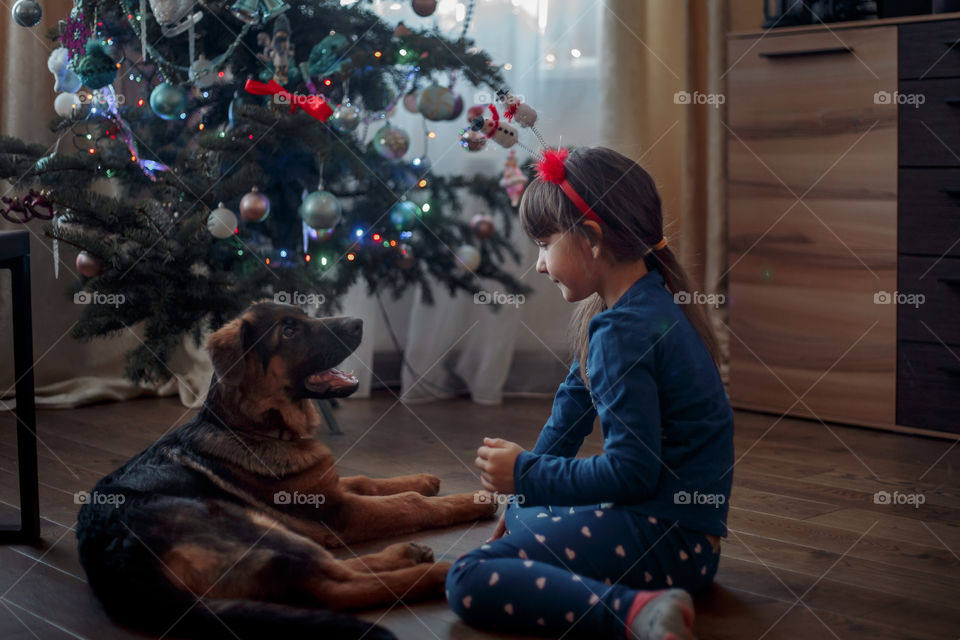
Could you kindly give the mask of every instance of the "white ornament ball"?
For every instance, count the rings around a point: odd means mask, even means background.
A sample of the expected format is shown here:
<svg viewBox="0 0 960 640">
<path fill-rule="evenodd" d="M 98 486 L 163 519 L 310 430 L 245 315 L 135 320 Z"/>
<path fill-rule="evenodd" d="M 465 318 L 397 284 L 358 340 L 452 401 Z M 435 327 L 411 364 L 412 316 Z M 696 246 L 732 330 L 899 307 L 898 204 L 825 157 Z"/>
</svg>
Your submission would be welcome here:
<svg viewBox="0 0 960 640">
<path fill-rule="evenodd" d="M 78 113 L 81 108 L 82 104 L 77 94 L 69 92 L 59 94 L 55 99 L 54 104 L 54 109 L 57 114 L 63 117 L 69 117 L 73 114 Z"/>
<path fill-rule="evenodd" d="M 223 205 L 221 202 L 218 207 L 210 213 L 207 222 L 208 231 L 216 238 L 221 239 L 227 238 L 234 234 L 238 221 L 237 216 Z"/>
<path fill-rule="evenodd" d="M 481 260 L 481 254 L 474 246 L 465 244 L 460 246 L 456 251 L 455 254 L 458 267 L 466 271 L 475 271 L 480 264 Z"/>
</svg>

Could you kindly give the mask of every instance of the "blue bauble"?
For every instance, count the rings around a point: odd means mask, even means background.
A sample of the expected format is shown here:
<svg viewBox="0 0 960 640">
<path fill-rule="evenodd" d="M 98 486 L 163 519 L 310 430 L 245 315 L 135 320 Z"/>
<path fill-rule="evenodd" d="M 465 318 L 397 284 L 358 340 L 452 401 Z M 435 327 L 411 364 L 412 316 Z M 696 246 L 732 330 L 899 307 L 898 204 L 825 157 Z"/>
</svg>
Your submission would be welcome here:
<svg viewBox="0 0 960 640">
<path fill-rule="evenodd" d="M 409 231 L 413 228 L 420 213 L 420 209 L 413 203 L 409 201 L 400 201 L 393 206 L 390 213 L 391 224 L 399 231 Z"/>
<path fill-rule="evenodd" d="M 164 82 L 153 89 L 150 95 L 150 107 L 158 117 L 167 120 L 172 120 L 179 119 L 181 114 L 185 112 L 188 104 L 188 98 L 187 93 L 183 88 Z"/>
</svg>

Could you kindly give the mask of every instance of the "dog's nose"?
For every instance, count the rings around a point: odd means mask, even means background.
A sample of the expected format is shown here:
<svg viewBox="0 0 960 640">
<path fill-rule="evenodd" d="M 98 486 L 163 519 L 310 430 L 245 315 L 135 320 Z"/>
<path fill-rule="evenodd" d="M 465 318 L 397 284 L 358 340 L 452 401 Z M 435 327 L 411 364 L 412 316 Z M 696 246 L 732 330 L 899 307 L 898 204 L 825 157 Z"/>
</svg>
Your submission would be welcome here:
<svg viewBox="0 0 960 640">
<path fill-rule="evenodd" d="M 362 337 L 363 327 L 362 319 L 354 318 L 344 322 L 344 328 L 345 332 L 352 336 L 359 338 Z"/>
</svg>

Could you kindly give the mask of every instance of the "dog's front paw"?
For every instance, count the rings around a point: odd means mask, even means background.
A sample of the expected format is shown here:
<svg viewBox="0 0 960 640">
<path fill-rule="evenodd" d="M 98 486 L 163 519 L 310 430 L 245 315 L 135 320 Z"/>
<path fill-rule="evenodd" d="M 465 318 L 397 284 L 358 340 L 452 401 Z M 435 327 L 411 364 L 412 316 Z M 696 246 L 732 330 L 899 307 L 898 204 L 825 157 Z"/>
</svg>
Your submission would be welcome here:
<svg viewBox="0 0 960 640">
<path fill-rule="evenodd" d="M 489 519 L 494 517 L 498 510 L 499 504 L 496 495 L 485 490 L 476 490 L 473 495 L 473 499 L 476 506 L 476 519 Z"/>
<path fill-rule="evenodd" d="M 433 475 L 424 473 L 418 475 L 418 483 L 421 485 L 415 490 L 425 496 L 434 496 L 438 495 L 441 482 L 439 478 Z"/>
<path fill-rule="evenodd" d="M 430 547 L 414 542 L 410 542 L 407 546 L 407 552 L 414 563 L 415 564 L 425 563 L 434 561 L 434 552 Z"/>
</svg>

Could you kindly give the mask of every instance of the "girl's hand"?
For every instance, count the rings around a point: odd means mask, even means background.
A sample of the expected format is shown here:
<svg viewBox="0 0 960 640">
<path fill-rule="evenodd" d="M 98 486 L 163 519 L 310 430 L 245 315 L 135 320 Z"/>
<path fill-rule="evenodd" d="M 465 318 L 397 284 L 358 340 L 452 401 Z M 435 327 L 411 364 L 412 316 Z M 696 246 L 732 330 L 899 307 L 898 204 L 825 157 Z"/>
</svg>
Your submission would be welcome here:
<svg viewBox="0 0 960 640">
<path fill-rule="evenodd" d="M 498 438 L 483 438 L 484 445 L 479 448 L 475 464 L 481 471 L 481 484 L 488 491 L 510 494 L 514 493 L 515 489 L 513 476 L 515 461 L 523 449 L 520 445 Z"/>
<path fill-rule="evenodd" d="M 505 512 L 501 517 L 491 537 L 486 540 L 486 544 L 492 542 L 502 537 L 506 532 Z"/>
</svg>

